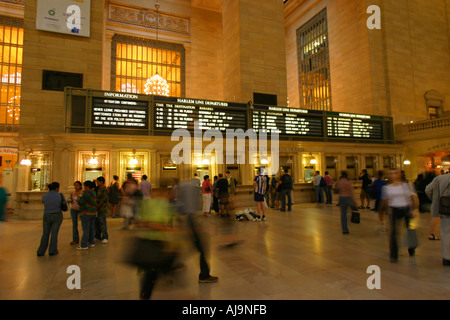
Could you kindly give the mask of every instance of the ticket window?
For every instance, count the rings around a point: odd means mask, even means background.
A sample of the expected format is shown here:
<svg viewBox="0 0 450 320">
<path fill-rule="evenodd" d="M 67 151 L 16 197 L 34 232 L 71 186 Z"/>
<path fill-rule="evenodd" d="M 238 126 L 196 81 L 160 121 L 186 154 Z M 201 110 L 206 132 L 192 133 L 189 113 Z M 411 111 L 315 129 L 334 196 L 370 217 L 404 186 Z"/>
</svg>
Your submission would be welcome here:
<svg viewBox="0 0 450 320">
<path fill-rule="evenodd" d="M 376 161 L 375 157 L 365 157 L 365 162 L 366 166 L 365 167 L 367 170 L 369 176 L 373 177 L 377 177 L 376 172 L 377 168 L 376 167 Z"/>
<path fill-rule="evenodd" d="M 147 167 L 148 161 L 148 157 L 147 153 L 143 152 L 121 152 L 120 158 L 121 166 L 121 177 L 122 181 L 126 181 L 129 173 L 130 173 L 134 179 L 140 183 L 143 175 L 148 175 L 148 171 Z"/>
<path fill-rule="evenodd" d="M 386 171 L 392 169 L 394 165 L 394 161 L 393 157 L 388 156 L 384 156 L 386 157 L 383 157 L 383 169 Z"/>
<path fill-rule="evenodd" d="M 305 183 L 310 183 L 314 180 L 315 176 L 314 175 L 316 170 L 317 172 L 318 164 L 317 157 L 312 156 L 311 154 L 307 155 L 303 154 L 302 157 L 303 178 L 303 179 Z"/>
<path fill-rule="evenodd" d="M 161 169 L 160 176 L 164 178 L 162 182 L 160 180 L 160 186 L 166 186 L 164 187 L 170 186 L 167 184 L 174 184 L 175 180 L 179 180 L 179 172 L 178 165 L 172 161 L 173 160 L 169 157 L 162 157 L 161 160 Z M 164 183 L 164 185 L 161 184 Z"/>
<path fill-rule="evenodd" d="M 292 176 L 294 182 L 295 180 L 296 182 L 294 175 L 294 164 L 292 158 L 293 157 L 285 156 L 280 156 L 279 159 L 279 163 L 280 169 L 278 175 L 281 176 L 284 174 L 284 170 L 286 169 L 288 170 L 288 174 Z"/>
<path fill-rule="evenodd" d="M 87 181 L 93 181 L 102 176 L 106 178 L 106 154 L 82 154 L 82 182 Z"/>
<path fill-rule="evenodd" d="M 199 166 L 195 167 L 195 174 L 196 172 L 199 178 L 201 183 L 204 181 L 204 178 L 207 174 L 209 177 L 211 182 L 212 180 L 213 182 L 213 177 L 211 177 L 211 173 L 210 166 L 206 165 L 202 165 L 204 166 Z"/>
<path fill-rule="evenodd" d="M 338 179 L 337 164 L 337 158 L 327 156 L 326 159 L 326 170 L 331 177 L 335 180 Z"/>
<path fill-rule="evenodd" d="M 40 155 L 31 155 L 30 158 L 31 162 L 29 180 L 29 190 L 34 191 L 39 191 L 46 190 L 51 181 L 50 180 L 50 155 L 38 154 Z"/>
<path fill-rule="evenodd" d="M 359 175 L 357 171 L 358 170 L 357 166 L 358 162 L 356 158 L 357 157 L 346 157 L 346 170 L 348 174 L 349 179 L 352 180 L 357 180 L 359 177 Z"/>
</svg>

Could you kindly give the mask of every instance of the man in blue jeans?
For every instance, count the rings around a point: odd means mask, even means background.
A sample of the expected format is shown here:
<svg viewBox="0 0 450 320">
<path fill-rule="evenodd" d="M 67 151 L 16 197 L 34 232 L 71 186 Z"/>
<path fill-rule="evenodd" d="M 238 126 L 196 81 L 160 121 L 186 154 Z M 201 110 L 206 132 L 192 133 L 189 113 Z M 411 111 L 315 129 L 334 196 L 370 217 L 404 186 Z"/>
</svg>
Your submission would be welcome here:
<svg viewBox="0 0 450 320">
<path fill-rule="evenodd" d="M 63 195 L 59 191 L 60 186 L 58 182 L 54 182 L 49 185 L 48 184 L 49 192 L 42 196 L 42 201 L 44 205 L 43 230 L 40 245 L 37 251 L 37 256 L 43 256 L 47 250 L 48 247 L 49 256 L 58 255 L 57 242 L 59 230 L 63 220 L 62 209 L 62 205 L 64 202 L 67 206 L 67 203 Z M 50 245 L 48 244 L 50 239 Z"/>
<path fill-rule="evenodd" d="M 316 204 L 323 204 L 324 202 L 324 190 L 322 184 L 321 185 L 322 177 L 319 171 L 316 171 L 315 173 L 314 184 L 314 188 L 316 196 Z"/>
<path fill-rule="evenodd" d="M 286 211 L 286 196 L 288 199 L 288 204 L 287 202 L 288 210 L 289 211 L 291 211 L 292 202 L 291 191 L 293 187 L 293 182 L 292 178 L 288 173 L 288 169 L 284 169 L 284 174 L 280 177 L 280 181 L 278 183 L 279 186 L 281 186 L 281 194 L 282 200 L 281 207 L 280 211 Z"/>
</svg>

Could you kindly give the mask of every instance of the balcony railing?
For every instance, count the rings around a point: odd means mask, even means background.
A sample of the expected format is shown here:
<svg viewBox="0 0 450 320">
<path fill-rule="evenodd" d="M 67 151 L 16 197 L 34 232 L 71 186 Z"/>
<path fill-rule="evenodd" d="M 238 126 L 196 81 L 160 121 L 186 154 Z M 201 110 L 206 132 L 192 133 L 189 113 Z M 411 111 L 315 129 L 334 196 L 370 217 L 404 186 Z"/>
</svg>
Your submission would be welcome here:
<svg viewBox="0 0 450 320">
<path fill-rule="evenodd" d="M 430 130 L 439 128 L 450 127 L 450 117 L 445 117 L 447 118 L 440 118 L 436 119 L 417 122 L 412 123 L 407 125 L 407 129 L 409 133 L 414 132 L 426 130 Z"/>
</svg>

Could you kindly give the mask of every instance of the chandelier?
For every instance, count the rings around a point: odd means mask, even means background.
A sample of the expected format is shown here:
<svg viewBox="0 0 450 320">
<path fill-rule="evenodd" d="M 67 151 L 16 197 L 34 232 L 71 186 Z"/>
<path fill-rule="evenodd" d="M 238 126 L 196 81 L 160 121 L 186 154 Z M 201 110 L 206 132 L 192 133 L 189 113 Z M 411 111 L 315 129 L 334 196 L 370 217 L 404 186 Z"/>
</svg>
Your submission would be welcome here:
<svg viewBox="0 0 450 320">
<path fill-rule="evenodd" d="M 155 74 L 155 75 L 149 79 L 147 79 L 144 90 L 145 94 L 150 95 L 169 96 L 169 86 L 166 80 L 159 75 L 157 70 Z M 158 47 L 159 15 L 159 8 L 160 6 L 158 2 L 155 5 L 157 15 L 156 22 L 156 43 L 157 49 L 158 51 Z"/>
<path fill-rule="evenodd" d="M 164 79 L 156 72 L 154 76 L 149 79 L 147 79 L 144 90 L 145 94 L 150 95 L 169 96 L 169 85 L 168 85 L 166 80 Z"/>
</svg>

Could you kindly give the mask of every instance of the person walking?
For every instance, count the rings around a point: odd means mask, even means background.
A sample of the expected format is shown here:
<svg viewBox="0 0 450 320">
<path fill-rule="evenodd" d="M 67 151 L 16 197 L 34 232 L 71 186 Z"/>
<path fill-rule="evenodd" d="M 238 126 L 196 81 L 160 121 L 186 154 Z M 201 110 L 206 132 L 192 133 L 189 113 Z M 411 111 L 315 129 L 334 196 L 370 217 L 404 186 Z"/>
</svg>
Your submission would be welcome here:
<svg viewBox="0 0 450 320">
<path fill-rule="evenodd" d="M 202 192 L 203 206 L 203 210 L 204 216 L 210 217 L 211 203 L 211 198 L 212 186 L 208 175 L 204 175 L 204 180 L 202 184 Z"/>
<path fill-rule="evenodd" d="M 368 191 L 369 188 L 372 182 L 368 174 L 367 169 L 363 169 L 361 173 L 360 172 L 359 180 L 362 180 L 361 192 L 360 195 L 361 205 L 358 209 L 370 209 L 370 197 Z M 365 208 L 364 205 L 365 200 L 367 201 L 367 205 Z"/>
<path fill-rule="evenodd" d="M 267 180 L 265 176 L 261 175 L 260 169 L 257 169 L 257 175 L 254 180 L 253 184 L 254 190 L 254 199 L 256 203 L 257 207 L 257 216 L 254 221 L 266 221 L 266 215 L 265 217 L 266 209 L 264 201 L 265 203 L 265 193 L 267 186 Z"/>
<path fill-rule="evenodd" d="M 330 176 L 328 171 L 325 171 L 324 179 L 326 183 L 325 190 L 326 200 L 326 204 L 332 204 L 332 197 L 333 179 L 331 175 Z"/>
<path fill-rule="evenodd" d="M 84 188 L 85 192 L 81 198 L 78 202 L 80 207 L 79 213 L 83 231 L 80 245 L 76 248 L 80 250 L 85 250 L 89 248 L 95 246 L 95 222 L 97 214 L 97 206 L 96 199 L 95 186 L 94 182 L 89 180 L 84 182 Z"/>
<path fill-rule="evenodd" d="M 314 189 L 316 196 L 316 204 L 323 204 L 324 202 L 324 192 L 323 188 L 324 182 L 322 181 L 323 177 L 321 176 L 319 171 L 316 171 L 314 175 L 314 179 L 313 181 L 314 185 Z"/>
<path fill-rule="evenodd" d="M 373 195 L 375 199 L 375 206 L 373 210 L 377 212 L 378 212 L 378 214 L 382 232 L 386 232 L 386 228 L 385 219 L 387 215 L 387 212 L 384 208 L 384 210 L 380 210 L 380 205 L 382 197 L 382 191 L 383 187 L 387 184 L 384 178 L 384 172 L 380 170 L 377 174 L 377 178 L 373 183 L 371 187 L 371 192 L 373 192 Z"/>
<path fill-rule="evenodd" d="M 79 206 L 78 202 L 81 197 L 83 193 L 82 187 L 82 183 L 80 181 L 76 181 L 75 183 L 74 181 L 74 187 L 75 189 L 71 194 L 68 200 L 68 204 L 69 202 L 71 206 L 70 212 L 72 221 L 72 241 L 69 245 L 75 245 L 79 244 L 79 240 L 78 222 L 79 210 Z"/>
<path fill-rule="evenodd" d="M 43 233 L 41 238 L 40 245 L 37 251 L 37 256 L 43 256 L 48 248 L 49 255 L 53 256 L 58 254 L 57 243 L 59 230 L 63 220 L 62 211 L 67 211 L 67 202 L 64 196 L 59 191 L 60 186 L 58 182 L 54 182 L 48 185 L 49 192 L 42 196 L 42 201 L 44 205 L 43 228 Z M 48 243 L 50 238 L 50 244 Z"/>
<path fill-rule="evenodd" d="M 111 217 L 114 218 L 118 218 L 119 216 L 117 213 L 117 209 L 119 202 L 121 194 L 121 190 L 119 182 L 119 177 L 116 175 L 114 175 L 113 178 L 114 181 L 111 183 L 109 193 L 109 202 L 111 205 Z"/>
<path fill-rule="evenodd" d="M 380 207 L 380 210 L 384 210 L 388 208 L 390 212 L 390 223 L 391 221 L 390 229 L 390 256 L 391 262 L 398 262 L 398 241 L 397 237 L 399 232 L 398 228 L 398 224 L 400 220 L 404 219 L 406 228 L 408 231 L 413 210 L 415 209 L 414 194 L 408 184 L 402 180 L 401 172 L 397 169 L 391 169 L 389 175 L 390 184 L 385 185 L 382 189 L 382 199 Z M 408 251 L 410 256 L 414 256 L 416 247 L 408 244 Z"/>
<path fill-rule="evenodd" d="M 449 213 L 445 213 L 442 205 L 441 207 L 441 197 L 445 196 L 446 197 L 450 197 L 450 174 L 446 174 L 444 175 L 440 175 L 433 179 L 431 183 L 426 186 L 425 192 L 431 201 L 432 202 L 431 207 L 432 218 L 441 220 L 442 257 L 444 266 L 450 266 L 450 217 Z"/>
<path fill-rule="evenodd" d="M 348 177 L 348 173 L 344 170 L 341 174 L 341 176 L 334 186 L 339 195 L 339 205 L 341 209 L 341 226 L 343 234 L 349 234 L 347 214 L 349 208 L 353 208 L 354 204 L 353 193 L 353 186 Z"/>
<path fill-rule="evenodd" d="M 96 228 L 95 237 L 96 240 L 101 242 L 104 244 L 108 243 L 107 220 L 108 211 L 109 195 L 107 189 L 105 185 L 105 179 L 106 178 L 102 177 L 97 178 L 97 183 L 98 189 L 96 195 L 96 200 L 97 216 L 95 224 Z"/>
<path fill-rule="evenodd" d="M 286 211 L 286 196 L 287 198 L 287 203 L 288 211 L 291 211 L 292 203 L 291 191 L 293 187 L 293 181 L 292 177 L 288 174 L 288 169 L 286 168 L 284 169 L 284 173 L 280 178 L 280 179 L 278 183 L 281 189 L 280 188 L 281 196 L 281 206 L 280 211 L 282 212 Z"/>
</svg>

